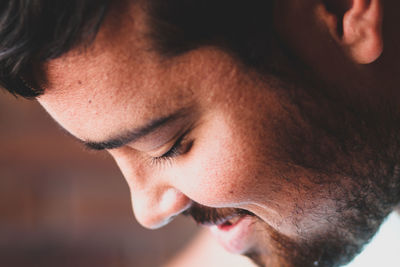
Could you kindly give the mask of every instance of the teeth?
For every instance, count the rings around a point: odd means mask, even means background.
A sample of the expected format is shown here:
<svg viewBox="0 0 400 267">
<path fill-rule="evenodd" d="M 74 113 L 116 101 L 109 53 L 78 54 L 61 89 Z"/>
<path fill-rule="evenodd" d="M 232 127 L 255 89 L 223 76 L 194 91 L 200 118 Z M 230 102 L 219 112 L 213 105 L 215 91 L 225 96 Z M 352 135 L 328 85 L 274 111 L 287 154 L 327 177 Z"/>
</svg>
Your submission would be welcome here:
<svg viewBox="0 0 400 267">
<path fill-rule="evenodd" d="M 237 223 L 241 218 L 242 217 L 236 216 L 235 217 L 231 219 L 226 222 L 227 223 L 230 225 L 233 225 Z"/>
</svg>

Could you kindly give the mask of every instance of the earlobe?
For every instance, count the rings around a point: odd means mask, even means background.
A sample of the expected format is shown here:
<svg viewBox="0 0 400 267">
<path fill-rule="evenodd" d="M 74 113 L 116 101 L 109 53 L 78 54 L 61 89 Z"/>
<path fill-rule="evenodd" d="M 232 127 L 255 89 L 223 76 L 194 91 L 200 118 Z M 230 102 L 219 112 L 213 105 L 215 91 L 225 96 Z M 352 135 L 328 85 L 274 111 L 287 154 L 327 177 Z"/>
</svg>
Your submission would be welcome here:
<svg viewBox="0 0 400 267">
<path fill-rule="evenodd" d="M 359 64 L 368 64 L 373 62 L 379 58 L 383 50 L 382 26 L 383 20 L 382 0 L 350 0 L 352 1 L 347 1 L 348 7 L 342 14 L 336 14 L 327 8 L 321 13 L 334 38 L 352 60 Z M 329 0 L 325 0 L 325 2 L 330 2 Z"/>
</svg>

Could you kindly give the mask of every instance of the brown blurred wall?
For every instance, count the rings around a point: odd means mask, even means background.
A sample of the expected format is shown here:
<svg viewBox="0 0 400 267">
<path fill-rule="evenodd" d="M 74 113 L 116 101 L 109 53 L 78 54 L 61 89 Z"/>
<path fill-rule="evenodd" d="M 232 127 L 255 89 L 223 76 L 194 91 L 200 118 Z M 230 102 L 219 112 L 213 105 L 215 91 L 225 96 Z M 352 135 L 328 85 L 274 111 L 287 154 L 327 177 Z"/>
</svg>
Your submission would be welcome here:
<svg viewBox="0 0 400 267">
<path fill-rule="evenodd" d="M 73 266 L 77 267 L 98 266 L 133 266 L 137 267 L 162 266 L 190 237 L 196 230 L 195 226 L 186 219 L 180 219 L 162 230 L 152 231 L 143 229 L 136 223 L 132 214 L 128 188 L 122 176 L 110 157 L 102 152 L 96 153 L 87 151 L 79 144 L 64 134 L 36 102 L 18 99 L 0 90 L 0 266 L 10 267 L 31 266 Z"/>
</svg>

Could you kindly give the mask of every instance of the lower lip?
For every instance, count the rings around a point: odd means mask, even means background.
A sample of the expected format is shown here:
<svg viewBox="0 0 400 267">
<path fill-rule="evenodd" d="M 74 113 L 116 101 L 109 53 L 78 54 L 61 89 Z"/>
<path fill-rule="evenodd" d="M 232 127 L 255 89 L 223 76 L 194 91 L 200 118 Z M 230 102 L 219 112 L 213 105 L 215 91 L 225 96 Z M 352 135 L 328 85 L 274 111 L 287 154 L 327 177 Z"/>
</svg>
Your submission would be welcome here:
<svg viewBox="0 0 400 267">
<path fill-rule="evenodd" d="M 210 227 L 211 232 L 216 238 L 221 245 L 228 251 L 235 254 L 242 254 L 249 250 L 254 244 L 255 240 L 253 227 L 254 221 L 252 217 L 248 216 L 244 216 L 237 222 L 233 225 L 225 226 L 214 226 Z"/>
</svg>

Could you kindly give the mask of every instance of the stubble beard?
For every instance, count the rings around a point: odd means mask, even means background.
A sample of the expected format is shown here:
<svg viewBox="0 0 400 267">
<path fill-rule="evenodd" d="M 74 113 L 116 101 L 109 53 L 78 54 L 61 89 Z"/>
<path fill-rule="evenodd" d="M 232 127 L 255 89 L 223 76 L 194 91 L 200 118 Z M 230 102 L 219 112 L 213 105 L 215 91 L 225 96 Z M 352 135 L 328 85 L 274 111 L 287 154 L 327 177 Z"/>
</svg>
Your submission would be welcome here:
<svg viewBox="0 0 400 267">
<path fill-rule="evenodd" d="M 275 131 L 282 141 L 279 148 L 282 161 L 311 173 L 307 178 L 310 183 L 322 189 L 323 193 L 332 205 L 325 210 L 319 206 L 318 199 L 310 196 L 306 205 L 299 204 L 298 209 L 292 212 L 292 224 L 296 226 L 298 237 L 294 240 L 274 231 L 269 225 L 264 224 L 266 250 L 251 251 L 248 256 L 260 266 L 340 266 L 352 260 L 372 238 L 383 221 L 400 203 L 400 113 L 395 109 L 382 103 L 372 106 L 365 105 L 362 100 L 350 103 L 330 93 L 341 89 L 330 87 L 319 80 L 295 81 L 278 79 L 277 90 L 284 88 L 287 100 L 283 104 L 288 112 L 287 121 L 275 127 Z M 324 224 L 323 231 L 313 231 L 315 224 Z M 296 176 L 290 180 L 296 184 Z M 311 74 L 307 77 L 316 77 Z"/>
<path fill-rule="evenodd" d="M 282 141 L 277 145 L 281 155 L 277 160 L 307 171 L 310 175 L 306 177 L 309 182 L 322 190 L 318 195 L 322 195 L 332 203 L 328 209 L 320 205 L 320 200 L 312 195 L 303 203 L 298 203 L 297 209 L 293 210 L 289 219 L 296 230 L 296 238 L 289 238 L 258 218 L 258 230 L 263 237 L 257 247 L 245 254 L 258 265 L 271 267 L 280 266 L 290 267 L 315 266 L 340 266 L 352 260 L 372 238 L 385 218 L 400 202 L 400 157 L 399 152 L 400 142 L 398 137 L 400 122 L 400 115 L 386 107 L 379 111 L 365 107 L 350 107 L 320 90 L 305 90 L 302 82 L 286 82 L 274 85 L 278 89 L 286 88 L 285 96 L 287 100 L 282 103 L 288 112 L 285 122 L 277 122 L 275 133 Z M 214 209 L 198 205 L 196 212 L 187 212 L 198 221 L 220 214 L 233 213 L 256 216 L 247 211 L 236 209 Z M 296 177 L 290 177 L 290 181 L 302 187 Z"/>
</svg>

